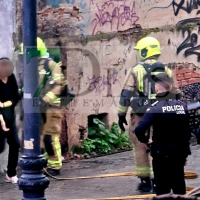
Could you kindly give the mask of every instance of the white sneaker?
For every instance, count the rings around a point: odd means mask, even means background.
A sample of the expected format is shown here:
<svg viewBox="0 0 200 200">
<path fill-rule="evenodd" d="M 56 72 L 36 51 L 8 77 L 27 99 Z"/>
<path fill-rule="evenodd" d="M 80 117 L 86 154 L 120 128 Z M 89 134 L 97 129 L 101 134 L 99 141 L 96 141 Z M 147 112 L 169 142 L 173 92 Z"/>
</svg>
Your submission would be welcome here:
<svg viewBox="0 0 200 200">
<path fill-rule="evenodd" d="M 10 183 L 17 184 L 18 179 L 17 176 L 9 177 L 6 173 L 6 177 L 5 182 Z"/>
</svg>

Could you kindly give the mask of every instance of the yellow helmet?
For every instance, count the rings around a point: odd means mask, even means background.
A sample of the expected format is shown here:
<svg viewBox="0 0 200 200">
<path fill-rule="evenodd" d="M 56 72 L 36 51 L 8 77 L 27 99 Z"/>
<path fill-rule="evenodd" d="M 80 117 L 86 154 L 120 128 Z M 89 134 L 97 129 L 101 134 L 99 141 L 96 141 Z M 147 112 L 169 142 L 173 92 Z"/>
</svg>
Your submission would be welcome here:
<svg viewBox="0 0 200 200">
<path fill-rule="evenodd" d="M 47 49 L 45 44 L 41 38 L 37 37 L 37 49 L 39 52 L 41 57 L 42 57 L 47 53 Z M 23 42 L 22 44 L 21 42 L 20 47 L 19 55 L 23 55 Z"/>
<path fill-rule="evenodd" d="M 138 41 L 137 45 L 134 48 L 134 49 L 139 50 L 139 54 L 142 59 L 144 60 L 155 55 L 159 55 L 161 54 L 160 49 L 160 44 L 158 40 L 156 38 L 152 37 L 146 37 Z"/>
</svg>

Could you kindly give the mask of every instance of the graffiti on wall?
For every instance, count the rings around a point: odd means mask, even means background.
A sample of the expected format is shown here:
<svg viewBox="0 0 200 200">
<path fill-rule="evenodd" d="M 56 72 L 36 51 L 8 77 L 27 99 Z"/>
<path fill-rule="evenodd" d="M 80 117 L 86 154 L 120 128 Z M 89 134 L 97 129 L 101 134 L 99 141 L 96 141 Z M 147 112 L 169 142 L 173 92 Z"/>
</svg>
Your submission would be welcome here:
<svg viewBox="0 0 200 200">
<path fill-rule="evenodd" d="M 137 0 L 136 2 L 136 6 L 139 11 L 140 9 L 140 13 L 144 12 L 145 19 L 146 17 L 150 11 L 157 9 L 166 9 L 170 8 L 173 4 L 174 0 Z"/>
<path fill-rule="evenodd" d="M 187 32 L 187 35 L 185 39 L 184 37 L 184 40 L 177 48 L 177 56 L 180 52 L 184 51 L 184 56 L 187 57 L 192 55 L 196 55 L 197 57 L 197 61 L 200 62 L 200 53 L 196 51 L 200 50 L 200 45 L 198 45 L 198 34 L 196 33 L 191 33 L 193 32 L 189 29 L 185 30 L 182 30 L 184 36 L 185 36 Z M 185 26 L 192 23 L 200 23 L 200 18 L 191 18 L 193 19 L 188 19 L 180 21 L 177 25 L 177 26 L 180 30 L 183 29 L 184 29 L 184 25 Z M 200 31 L 200 26 L 198 31 L 199 33 Z"/>
<path fill-rule="evenodd" d="M 200 7 L 200 0 L 174 0 L 173 5 L 174 15 L 176 16 L 178 15 L 180 10 L 182 10 L 188 13 L 189 14 L 194 10 L 199 10 L 196 12 L 197 15 L 200 14 L 200 10 L 197 9 L 199 9 Z"/>
<path fill-rule="evenodd" d="M 172 0 L 170 3 L 165 6 L 156 6 L 149 9 L 146 14 L 145 17 L 147 16 L 149 12 L 155 9 L 165 9 L 170 8 L 173 4 L 175 0 Z M 157 3 L 160 1 L 154 0 L 156 4 Z"/>
<path fill-rule="evenodd" d="M 108 27 L 110 31 L 120 30 L 120 27 L 128 26 L 128 28 L 134 27 L 132 26 L 135 25 L 139 19 L 140 18 L 136 15 L 135 6 L 135 1 L 127 0 L 109 0 L 104 3 L 101 6 L 97 4 L 96 3 L 97 11 L 95 14 L 95 17 L 92 22 L 92 28 L 93 26 L 92 34 L 94 35 L 100 33 L 101 28 L 106 26 L 107 29 Z"/>
<path fill-rule="evenodd" d="M 125 49 L 124 49 L 123 53 L 120 58 L 117 59 L 112 65 L 115 67 L 119 67 L 118 70 L 122 70 L 124 67 L 126 63 L 127 57 L 131 52 L 132 48 L 132 44 L 131 44 Z"/>
<path fill-rule="evenodd" d="M 90 82 L 88 90 L 91 91 L 95 91 L 96 93 L 100 93 L 104 90 L 108 88 L 111 88 L 112 85 L 119 84 L 120 87 L 121 85 L 117 77 L 118 75 L 118 71 L 116 70 L 112 70 L 112 72 L 110 73 L 111 70 L 106 70 L 108 71 L 108 75 L 106 77 L 105 75 L 96 77 L 95 75 L 91 76 L 88 76 L 88 81 Z"/>
</svg>

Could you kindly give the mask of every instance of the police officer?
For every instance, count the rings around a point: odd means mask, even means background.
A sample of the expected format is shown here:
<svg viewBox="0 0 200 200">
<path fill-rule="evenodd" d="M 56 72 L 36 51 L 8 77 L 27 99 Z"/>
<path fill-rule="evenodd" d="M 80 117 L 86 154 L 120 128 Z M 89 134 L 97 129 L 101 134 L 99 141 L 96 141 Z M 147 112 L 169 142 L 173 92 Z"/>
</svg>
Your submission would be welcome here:
<svg viewBox="0 0 200 200">
<path fill-rule="evenodd" d="M 156 194 L 159 195 L 170 193 L 172 189 L 174 194 L 179 194 L 183 195 L 186 193 L 184 175 L 184 167 L 187 157 L 187 156 L 191 154 L 189 144 L 190 136 L 191 136 L 189 128 L 189 120 L 186 108 L 182 102 L 176 99 L 174 94 L 170 92 L 172 83 L 170 78 L 164 73 L 156 75 L 155 79 L 156 97 L 157 101 L 148 108 L 145 114 L 135 130 L 135 133 L 141 143 L 150 144 L 151 148 L 151 155 L 153 159 L 153 168 Z M 153 133 L 152 142 L 149 137 L 145 135 L 146 131 L 150 126 L 153 126 Z"/>
<path fill-rule="evenodd" d="M 127 126 L 126 115 L 129 106 L 133 107 L 132 108 L 130 125 L 129 126 L 129 131 L 130 139 L 132 140 L 135 160 L 137 170 L 137 174 L 141 181 L 137 189 L 143 192 L 148 192 L 152 189 L 151 186 L 151 177 L 153 173 L 151 166 L 151 160 L 149 154 L 146 153 L 146 149 L 145 145 L 139 142 L 137 138 L 133 133 L 142 116 L 146 110 L 147 106 L 151 104 L 155 99 L 155 90 L 154 83 L 155 82 L 151 83 L 151 76 L 156 74 L 165 72 L 167 74 L 171 77 L 173 81 L 172 86 L 172 92 L 176 94 L 177 98 L 180 98 L 180 94 L 181 92 L 177 84 L 176 75 L 168 67 L 157 61 L 161 54 L 159 41 L 153 37 L 145 37 L 138 41 L 137 45 L 134 49 L 138 50 L 141 61 L 135 66 L 131 67 L 124 84 L 123 88 L 121 92 L 121 96 L 118 109 L 119 123 L 120 129 L 125 130 L 124 125 L 125 123 Z M 132 102 L 130 98 L 134 98 Z M 151 89 L 150 86 L 149 81 L 151 84 Z M 150 101 L 147 100 L 150 99 Z"/>
</svg>

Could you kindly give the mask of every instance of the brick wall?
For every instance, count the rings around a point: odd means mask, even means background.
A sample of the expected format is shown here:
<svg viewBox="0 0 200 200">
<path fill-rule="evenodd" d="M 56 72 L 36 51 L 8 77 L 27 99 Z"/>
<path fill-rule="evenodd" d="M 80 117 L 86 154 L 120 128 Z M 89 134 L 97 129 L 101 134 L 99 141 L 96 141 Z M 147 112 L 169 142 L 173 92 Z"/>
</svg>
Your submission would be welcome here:
<svg viewBox="0 0 200 200">
<path fill-rule="evenodd" d="M 179 87 L 185 86 L 191 84 L 200 82 L 200 72 L 198 66 L 193 65 L 195 64 L 183 63 L 172 63 L 174 64 L 169 63 L 168 65 L 176 74 L 177 80 Z"/>
</svg>

